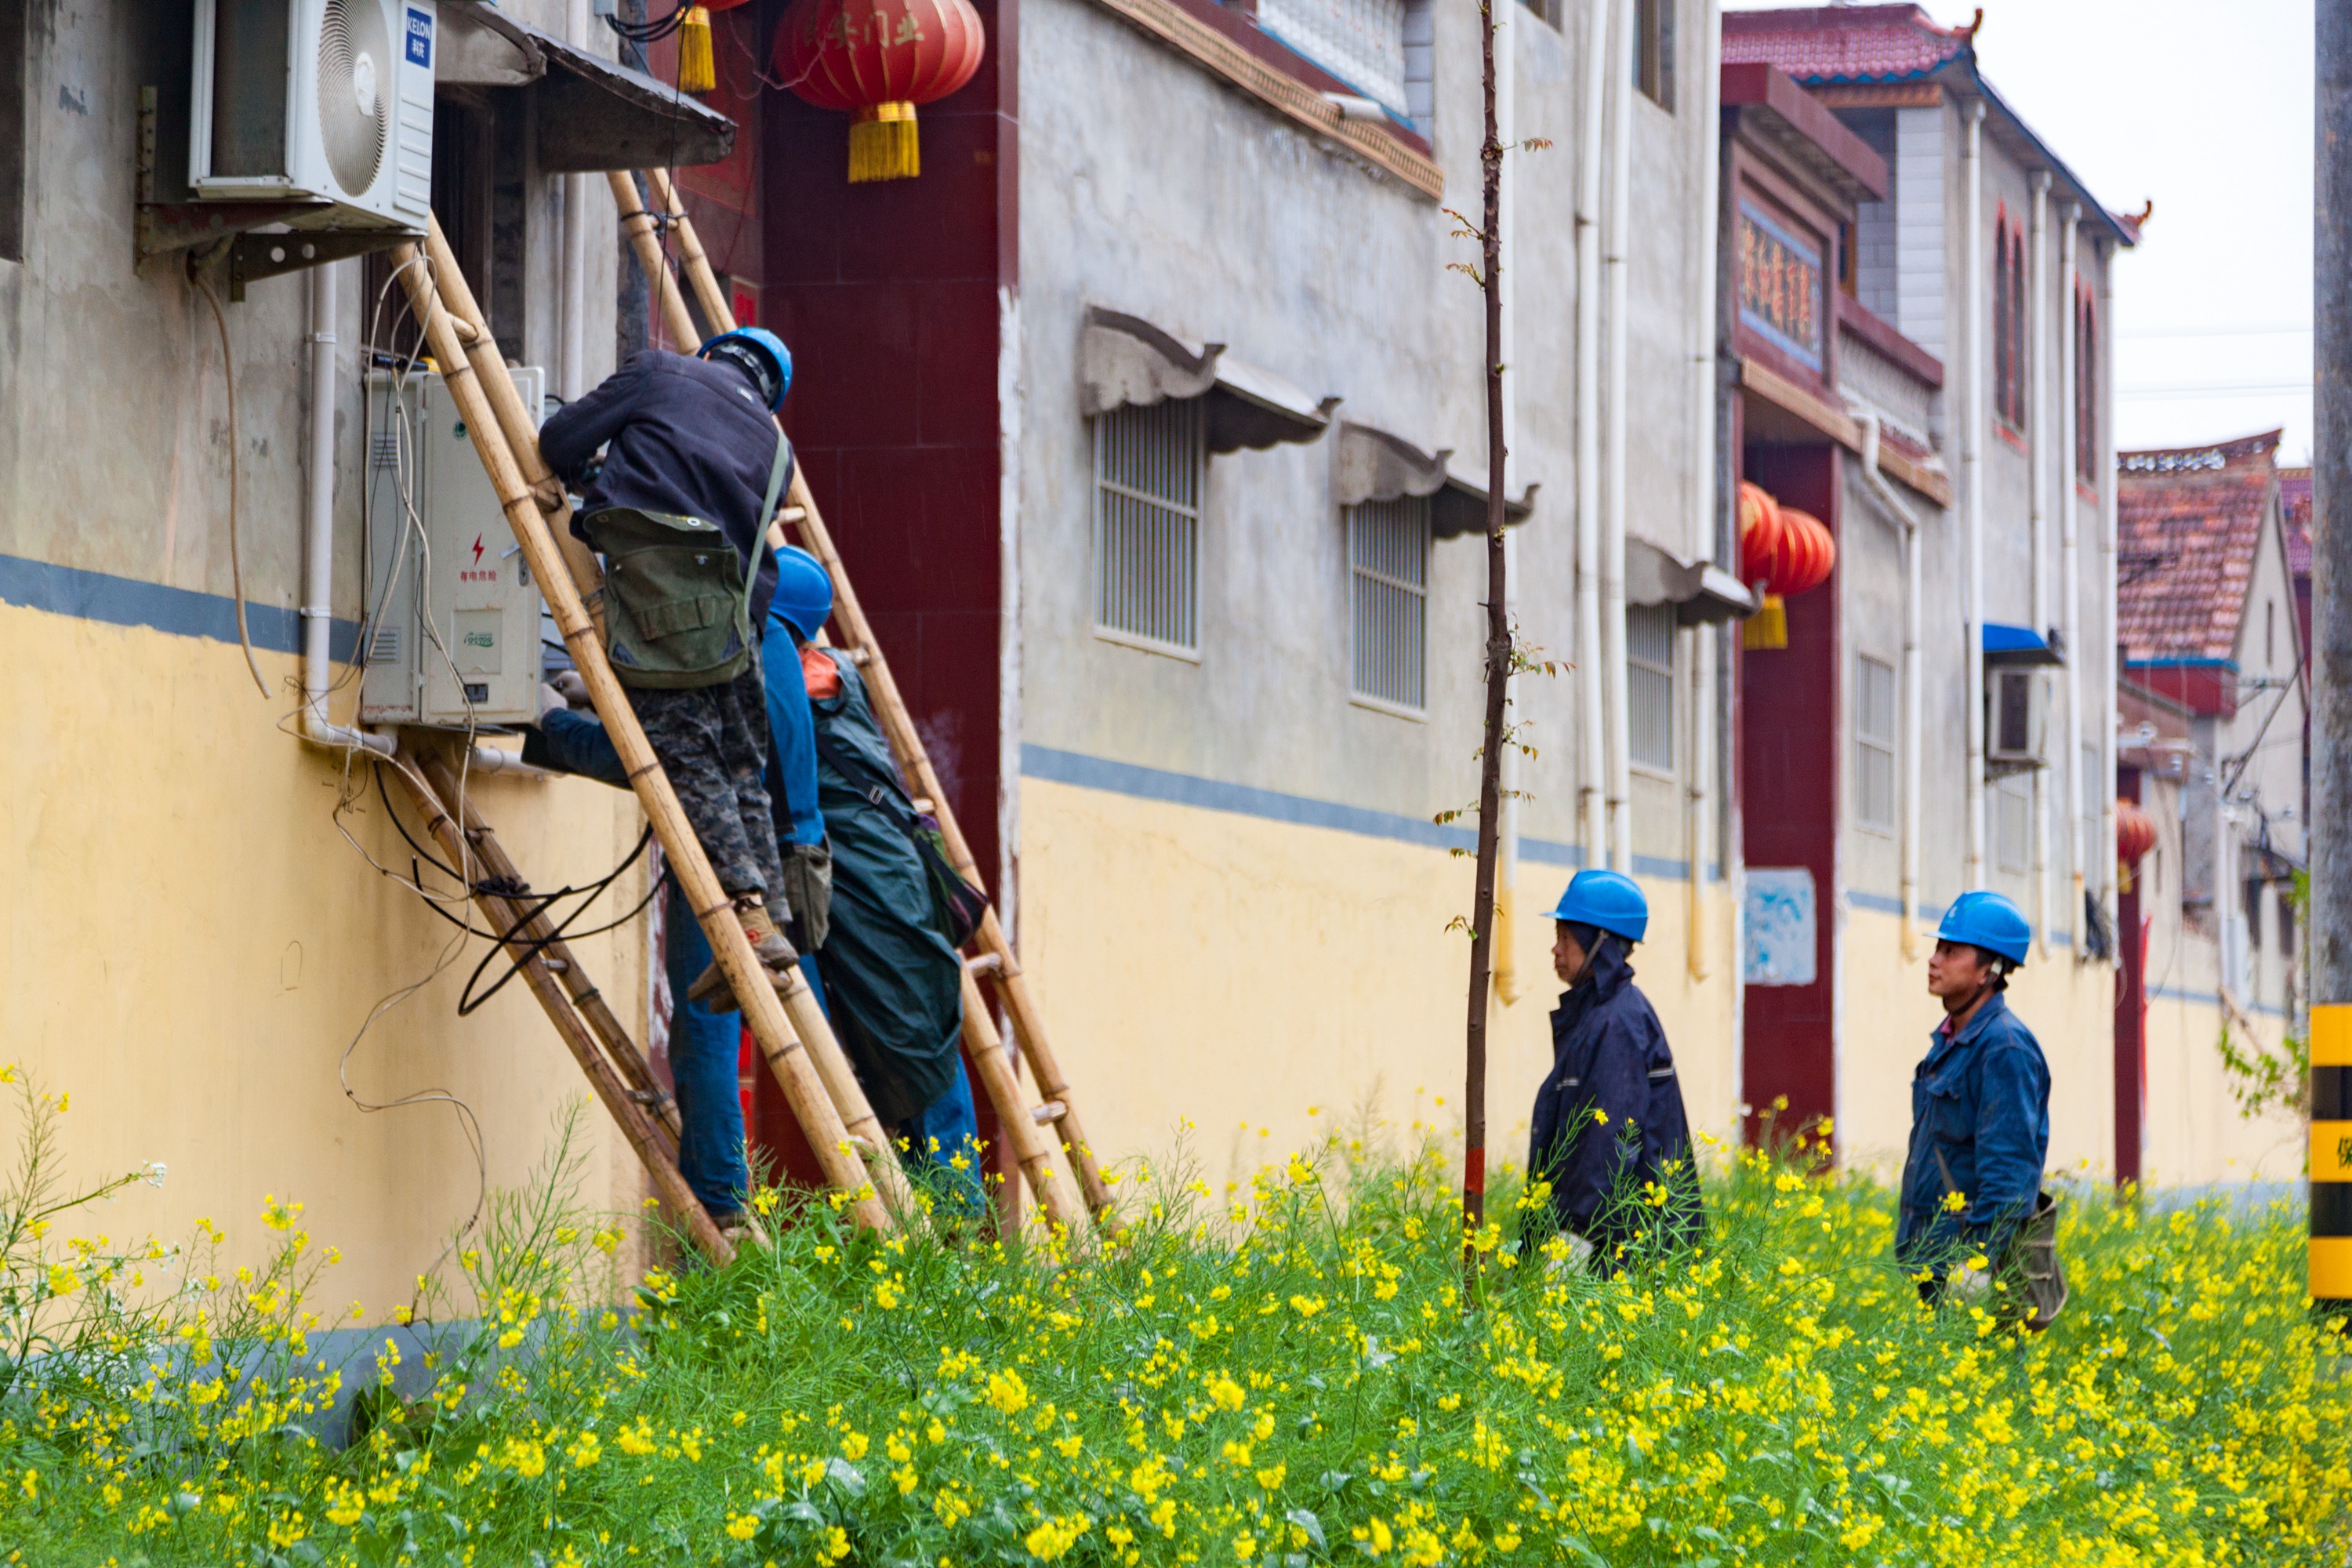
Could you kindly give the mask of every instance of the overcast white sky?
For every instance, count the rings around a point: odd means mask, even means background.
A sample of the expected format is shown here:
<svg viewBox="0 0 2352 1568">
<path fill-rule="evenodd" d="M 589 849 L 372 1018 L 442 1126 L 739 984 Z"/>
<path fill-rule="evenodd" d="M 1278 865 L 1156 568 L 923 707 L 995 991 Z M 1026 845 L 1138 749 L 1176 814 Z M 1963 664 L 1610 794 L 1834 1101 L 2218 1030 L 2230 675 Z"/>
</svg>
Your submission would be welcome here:
<svg viewBox="0 0 2352 1568">
<path fill-rule="evenodd" d="M 1986 78 L 2108 208 L 2136 213 L 2151 197 L 2157 208 L 2140 246 L 2116 268 L 2118 443 L 2122 447 L 2186 445 L 2284 426 L 2283 459 L 2306 461 L 2312 439 L 2314 112 L 2313 0 L 1990 0 L 1977 50 Z M 1926 8 L 1942 23 L 1967 23 L 1976 5 L 1928 0 Z"/>
</svg>

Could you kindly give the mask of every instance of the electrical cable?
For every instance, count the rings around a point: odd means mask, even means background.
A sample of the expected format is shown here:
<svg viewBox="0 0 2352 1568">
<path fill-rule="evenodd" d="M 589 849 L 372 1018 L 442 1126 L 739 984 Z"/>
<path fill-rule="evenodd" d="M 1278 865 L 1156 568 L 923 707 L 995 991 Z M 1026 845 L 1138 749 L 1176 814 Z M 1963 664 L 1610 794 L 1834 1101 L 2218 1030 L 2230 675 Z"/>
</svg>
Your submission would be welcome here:
<svg viewBox="0 0 2352 1568">
<path fill-rule="evenodd" d="M 617 14 L 604 16 L 603 19 L 609 29 L 625 40 L 640 46 L 669 37 L 682 26 L 687 14 L 692 7 L 693 0 L 679 0 L 674 9 L 666 16 L 641 22 L 623 20 Z"/>
<path fill-rule="evenodd" d="M 248 668 L 261 695 L 267 700 L 271 691 L 258 668 L 249 632 L 238 533 L 238 510 L 239 468 L 236 385 L 233 360 L 222 306 L 208 282 L 192 268 L 189 279 L 210 308 L 218 331 L 226 385 L 229 463 L 228 536 L 236 618 L 240 646 Z"/>
</svg>

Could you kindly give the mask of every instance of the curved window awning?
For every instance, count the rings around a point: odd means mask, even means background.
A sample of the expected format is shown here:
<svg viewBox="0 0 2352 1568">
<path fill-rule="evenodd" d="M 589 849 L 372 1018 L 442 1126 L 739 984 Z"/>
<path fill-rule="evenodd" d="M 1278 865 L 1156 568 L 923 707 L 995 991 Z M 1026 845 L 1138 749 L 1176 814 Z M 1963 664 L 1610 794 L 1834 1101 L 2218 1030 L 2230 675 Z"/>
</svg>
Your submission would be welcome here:
<svg viewBox="0 0 2352 1568">
<path fill-rule="evenodd" d="M 1678 626 L 1718 625 L 1754 615 L 1759 606 L 1756 595 L 1734 574 L 1711 563 L 1685 561 L 1646 541 L 1629 535 L 1625 542 L 1625 589 L 1627 605 L 1639 606 L 1673 605 Z"/>
<path fill-rule="evenodd" d="M 1081 412 L 1089 418 L 1126 405 L 1149 405 L 1168 399 L 1206 398 L 1206 445 L 1214 454 L 1317 441 L 1330 426 L 1330 412 L 1341 400 L 1335 396 L 1318 400 L 1276 374 L 1229 357 L 1223 343 L 1192 344 L 1136 316 L 1090 306 L 1081 341 Z"/>
<path fill-rule="evenodd" d="M 1432 536 L 1444 539 L 1484 531 L 1486 523 L 1488 486 L 1484 469 L 1457 461 L 1449 448 L 1428 453 L 1391 433 L 1352 422 L 1342 422 L 1335 447 L 1334 494 L 1340 506 L 1351 506 L 1410 497 L 1430 497 Z M 1505 497 L 1506 524 L 1516 525 L 1530 515 L 1538 485 L 1530 483 L 1518 498 Z"/>
</svg>

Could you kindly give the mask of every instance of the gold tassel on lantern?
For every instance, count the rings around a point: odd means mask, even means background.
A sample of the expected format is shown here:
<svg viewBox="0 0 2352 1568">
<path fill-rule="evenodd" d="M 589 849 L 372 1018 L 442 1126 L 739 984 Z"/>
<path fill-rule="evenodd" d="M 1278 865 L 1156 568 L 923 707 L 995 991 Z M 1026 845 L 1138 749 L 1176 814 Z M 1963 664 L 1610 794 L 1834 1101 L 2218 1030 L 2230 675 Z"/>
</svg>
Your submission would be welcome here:
<svg viewBox="0 0 2352 1568">
<path fill-rule="evenodd" d="M 919 174 L 919 155 L 915 105 L 906 100 L 858 108 L 855 112 L 849 132 L 849 183 L 866 183 L 915 177 Z"/>
<path fill-rule="evenodd" d="M 1788 645 L 1787 623 L 1784 600 L 1782 595 L 1767 594 L 1763 598 L 1760 609 L 1743 623 L 1742 647 L 1748 650 L 1784 649 Z"/>
<path fill-rule="evenodd" d="M 683 92 L 701 95 L 716 89 L 715 64 L 710 20 L 708 8 L 697 5 L 687 11 L 678 30 L 678 89 Z"/>
</svg>

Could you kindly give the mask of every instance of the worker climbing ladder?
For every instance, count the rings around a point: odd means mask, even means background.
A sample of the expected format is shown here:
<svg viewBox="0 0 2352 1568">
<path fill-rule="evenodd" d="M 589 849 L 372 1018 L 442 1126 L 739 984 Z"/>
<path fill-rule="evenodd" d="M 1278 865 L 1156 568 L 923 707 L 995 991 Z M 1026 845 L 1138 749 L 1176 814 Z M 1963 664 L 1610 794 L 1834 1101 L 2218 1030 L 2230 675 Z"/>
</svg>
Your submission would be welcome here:
<svg viewBox="0 0 2352 1568">
<path fill-rule="evenodd" d="M 1015 1157 L 1051 1224 L 1074 1226 L 1078 1217 L 1061 1187 L 1042 1129 L 1054 1126 L 1088 1208 L 1099 1224 L 1112 1224 L 1112 1195 L 1083 1130 L 1073 1094 L 1048 1042 L 1041 1016 L 991 900 L 973 940 L 977 953 L 966 959 L 962 982 L 964 1041 Z M 835 620 L 845 635 L 845 649 L 862 672 L 899 764 L 919 798 L 917 804 L 937 820 L 949 858 L 961 877 L 978 889 L 986 886 L 801 470 L 797 466 L 782 518 L 830 574 L 835 592 Z M 711 332 L 733 330 L 738 323 L 667 172 L 654 169 L 645 176 L 659 216 L 647 212 L 631 174 L 615 171 L 608 176 L 621 218 L 673 342 L 688 349 L 701 341 L 661 240 L 665 229 L 677 240 L 680 268 Z M 998 1037 L 992 1010 L 979 986 L 983 980 L 996 994 L 1040 1092 L 1041 1103 L 1028 1101 Z"/>
<path fill-rule="evenodd" d="M 541 514 L 530 486 L 547 475 L 533 424 L 514 390 L 486 322 L 435 220 L 423 250 L 404 243 L 391 254 L 448 391 L 568 649 L 681 889 L 829 1185 L 857 1225 L 889 1229 L 911 1202 L 903 1171 L 804 979 L 787 969 L 780 993 L 759 963 L 609 663 L 583 595 L 601 587 L 593 558 Z M 641 1100 L 653 1082 L 633 1044 L 624 1053 L 598 1035 L 596 1005 L 583 1009 L 554 983 L 551 956 L 576 975 L 577 967 L 551 946 L 532 951 L 523 963 L 527 979 L 664 1194 L 688 1219 L 689 1233 L 706 1255 L 723 1261 L 728 1247 L 677 1173 L 674 1131 Z M 488 858 L 495 842 L 445 769 L 413 758 L 398 773 L 446 848 L 457 844 L 461 870 Z M 467 878 L 489 917 L 510 928 L 519 910 Z M 499 850 L 502 879 L 514 872 Z M 519 949 L 535 935 L 527 921 Z"/>
</svg>

